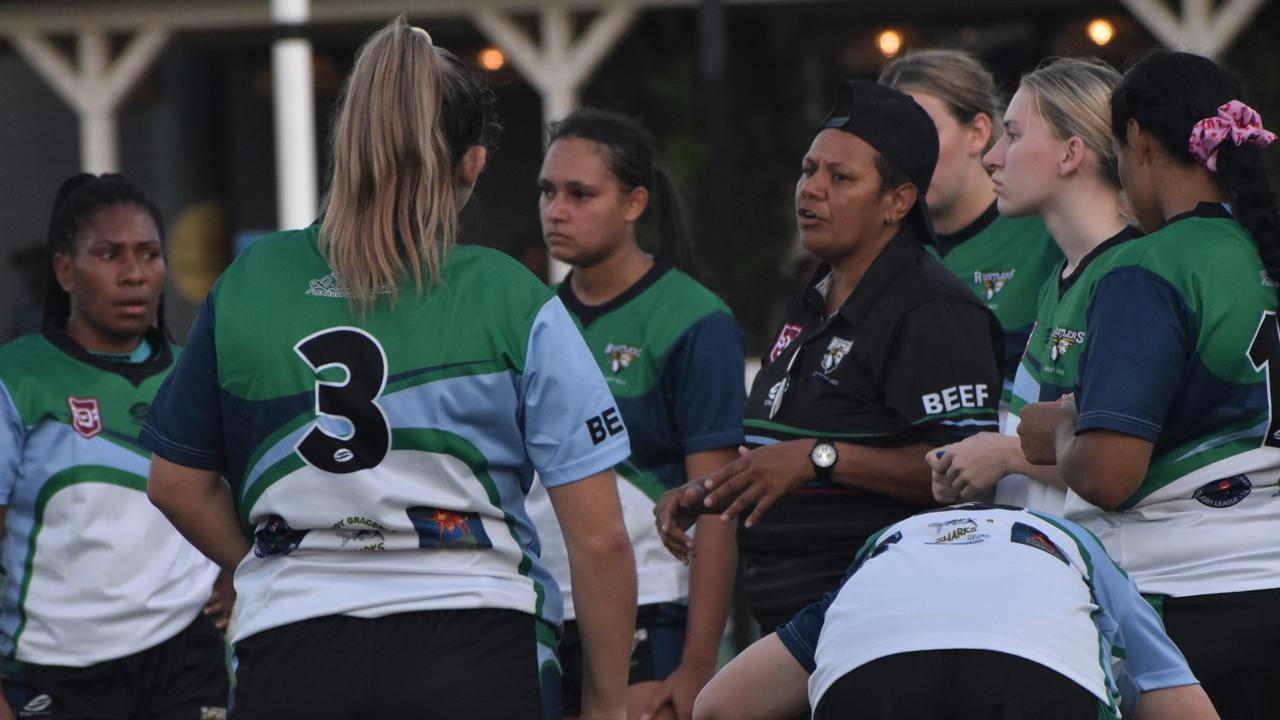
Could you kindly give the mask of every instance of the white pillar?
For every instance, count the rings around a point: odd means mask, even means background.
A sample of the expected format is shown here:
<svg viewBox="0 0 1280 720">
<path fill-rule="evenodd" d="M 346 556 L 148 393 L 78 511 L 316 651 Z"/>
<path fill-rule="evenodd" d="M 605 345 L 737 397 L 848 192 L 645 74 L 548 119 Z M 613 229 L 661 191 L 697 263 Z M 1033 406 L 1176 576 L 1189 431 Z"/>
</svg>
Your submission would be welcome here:
<svg viewBox="0 0 1280 720">
<path fill-rule="evenodd" d="M 315 140 L 314 94 L 310 42 L 301 38 L 287 38 L 275 41 L 272 48 L 273 101 L 275 132 L 275 163 L 277 178 L 277 215 L 279 228 L 305 227 L 315 219 L 318 209 L 318 197 Z M 310 0 L 271 0 L 272 19 L 278 25 L 295 25 L 307 23 L 310 17 Z"/>
<path fill-rule="evenodd" d="M 1169 48 L 1200 53 L 1210 57 L 1218 57 L 1229 48 L 1247 23 L 1268 0 L 1226 0 L 1216 4 L 1206 0 L 1180 0 L 1181 15 L 1176 15 L 1172 9 L 1160 0 L 1119 0 L 1161 44 Z"/>
<path fill-rule="evenodd" d="M 11 37 L 14 47 L 36 71 L 77 113 L 80 131 L 81 169 L 95 174 L 119 171 L 119 166 L 115 111 L 131 87 L 154 60 L 168 40 L 169 31 L 159 28 L 146 28 L 137 32 L 113 63 L 107 36 L 99 31 L 84 30 L 77 34 L 75 67 L 44 37 L 33 31 L 17 33 Z"/>
<path fill-rule="evenodd" d="M 575 40 L 572 33 L 572 16 L 565 5 L 549 5 L 539 11 L 540 46 L 502 11 L 490 8 L 472 10 L 472 19 L 486 36 L 499 46 L 525 78 L 539 92 L 542 102 L 544 124 L 562 119 L 577 105 L 578 91 L 626 31 L 637 15 L 634 5 L 625 2 L 612 4 L 594 17 L 579 38 Z M 553 283 L 561 281 L 568 272 L 569 266 L 550 257 L 548 272 Z"/>
</svg>

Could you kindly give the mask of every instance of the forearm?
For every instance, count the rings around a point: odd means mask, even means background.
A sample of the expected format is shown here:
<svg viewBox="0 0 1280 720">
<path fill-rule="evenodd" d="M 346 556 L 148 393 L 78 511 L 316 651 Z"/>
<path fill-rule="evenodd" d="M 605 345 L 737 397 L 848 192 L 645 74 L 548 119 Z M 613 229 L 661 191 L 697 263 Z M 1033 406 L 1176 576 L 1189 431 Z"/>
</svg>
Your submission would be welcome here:
<svg viewBox="0 0 1280 720">
<path fill-rule="evenodd" d="M 909 502 L 921 504 L 936 504 L 932 494 L 930 469 L 921 458 L 932 446 L 925 444 L 917 444 L 899 448 L 878 448 L 841 442 L 836 444 L 839 457 L 832 476 L 833 481 L 839 484 Z"/>
<path fill-rule="evenodd" d="M 736 524 L 722 521 L 718 516 L 703 516 L 696 523 L 697 554 L 691 562 L 689 582 L 688 619 L 681 663 L 695 666 L 706 671 L 708 676 L 714 671 L 719 648 L 730 606 L 737 557 L 736 536 Z"/>
<path fill-rule="evenodd" d="M 148 485 L 148 496 L 187 540 L 226 572 L 234 573 L 241 560 L 248 554 L 251 546 L 241 530 L 229 485 L 215 472 L 197 470 L 173 464 L 157 456 L 153 457 Z"/>
<path fill-rule="evenodd" d="M 621 543 L 615 542 L 570 554 L 571 577 L 587 579 L 573 583 L 574 604 L 584 655 L 582 709 L 582 718 L 624 717 L 625 713 L 631 646 L 634 635 L 636 611 L 636 575 L 633 553 L 624 532 Z"/>
<path fill-rule="evenodd" d="M 1073 491 L 1091 504 L 1108 511 L 1115 510 L 1138 489 L 1147 473 L 1154 444 L 1143 439 L 1105 430 L 1091 430 L 1077 435 L 1075 421 L 1074 417 L 1056 426 L 1054 437 L 1058 468 L 1064 482 Z"/>
<path fill-rule="evenodd" d="M 1020 474 L 1025 475 L 1045 484 L 1061 489 L 1067 489 L 1067 485 L 1062 478 L 1057 465 L 1035 465 L 1030 463 L 1023 454 L 1019 440 L 1016 436 L 1004 436 L 1008 439 L 1002 441 L 1002 462 L 1004 467 L 1005 475 L 1014 474 Z"/>
</svg>

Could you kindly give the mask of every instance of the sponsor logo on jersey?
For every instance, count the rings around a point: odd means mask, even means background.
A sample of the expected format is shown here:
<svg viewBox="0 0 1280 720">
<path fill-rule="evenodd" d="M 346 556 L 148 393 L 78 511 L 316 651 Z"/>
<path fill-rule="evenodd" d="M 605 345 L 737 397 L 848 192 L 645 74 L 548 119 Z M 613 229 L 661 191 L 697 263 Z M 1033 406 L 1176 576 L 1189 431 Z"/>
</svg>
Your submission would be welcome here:
<svg viewBox="0 0 1280 720">
<path fill-rule="evenodd" d="M 930 523 L 930 527 L 935 529 L 937 536 L 934 540 L 925 544 L 940 545 L 963 545 L 980 543 L 989 538 L 988 534 L 979 532 L 977 522 L 970 518 L 958 518 L 938 523 Z"/>
<path fill-rule="evenodd" d="M 764 402 L 765 407 L 772 407 L 779 395 L 783 390 L 786 383 L 786 379 L 779 381 L 770 387 Z"/>
<path fill-rule="evenodd" d="M 1052 331 L 1048 341 L 1051 361 L 1056 362 L 1069 350 L 1074 346 L 1085 341 L 1085 331 L 1059 327 L 1055 327 Z"/>
<path fill-rule="evenodd" d="M 828 346 L 820 363 L 823 374 L 829 374 L 837 368 L 852 348 L 853 341 L 844 339 L 837 337 L 833 337 Z"/>
<path fill-rule="evenodd" d="M 138 402 L 129 407 L 129 415 L 136 421 L 140 423 L 145 421 L 148 415 L 150 407 L 150 403 L 144 402 Z"/>
<path fill-rule="evenodd" d="M 973 276 L 973 282 L 982 289 L 982 293 L 986 301 L 991 301 L 996 294 L 1000 293 L 1006 283 L 1014 278 L 1016 269 L 1011 269 L 1006 271 L 984 272 L 974 271 Z"/>
<path fill-rule="evenodd" d="M 27 718 L 50 717 L 52 713 L 53 698 L 48 694 L 41 693 L 33 697 L 22 706 L 17 715 L 19 718 Z"/>
<path fill-rule="evenodd" d="M 419 548 L 453 547 L 458 548 L 493 548 L 492 544 L 479 515 L 474 512 L 463 512 L 431 507 L 411 507 L 406 509 L 407 516 L 419 536 Z"/>
<path fill-rule="evenodd" d="M 365 551 L 375 551 L 384 550 L 385 537 L 382 531 L 386 530 L 385 526 L 369 518 L 358 516 L 350 516 L 336 522 L 331 526 L 341 540 L 341 548 Z"/>
<path fill-rule="evenodd" d="M 1033 527 L 1020 522 L 1015 522 L 1011 528 L 1011 542 L 1023 544 L 1039 549 L 1055 557 L 1066 564 L 1070 564 L 1069 560 L 1051 539 L 1041 531 Z"/>
<path fill-rule="evenodd" d="M 980 408 L 985 407 L 990 396 L 987 384 L 975 384 L 973 385 L 960 385 L 947 388 L 935 393 L 931 393 L 921 396 L 922 404 L 926 415 L 950 412 L 963 408 Z"/>
<path fill-rule="evenodd" d="M 98 402 L 95 398 L 79 398 L 67 396 L 67 403 L 70 411 L 71 425 L 78 434 L 85 438 L 92 438 L 101 432 L 102 424 Z"/>
<path fill-rule="evenodd" d="M 305 294 L 319 297 L 340 298 L 347 297 L 345 288 L 333 272 L 320 278 L 310 280 Z M 379 294 L 390 294 L 391 290 L 390 286 L 384 283 L 379 290 Z"/>
<path fill-rule="evenodd" d="M 1202 486 L 1193 493 L 1193 498 L 1205 506 L 1216 508 L 1225 508 L 1237 504 L 1250 494 L 1252 490 L 1252 483 L 1246 475 L 1237 475 L 1232 477 L 1213 481 Z"/>
<path fill-rule="evenodd" d="M 626 368 L 639 357 L 641 353 L 641 349 L 630 345 L 615 343 L 610 343 L 606 345 L 605 352 L 610 357 L 610 369 L 615 374 Z"/>
<path fill-rule="evenodd" d="M 769 354 L 769 359 L 770 363 L 774 362 L 789 345 L 794 340 L 802 333 L 802 326 L 789 323 L 785 323 Z"/>
<path fill-rule="evenodd" d="M 298 531 L 291 528 L 283 517 L 276 515 L 271 515 L 263 526 L 256 530 L 254 534 L 254 553 L 259 559 L 279 555 L 287 555 L 297 548 L 309 531 L 305 530 Z"/>
<path fill-rule="evenodd" d="M 599 415 L 590 418 L 585 422 L 593 444 L 597 445 L 610 437 L 626 431 L 616 407 L 610 407 Z"/>
</svg>

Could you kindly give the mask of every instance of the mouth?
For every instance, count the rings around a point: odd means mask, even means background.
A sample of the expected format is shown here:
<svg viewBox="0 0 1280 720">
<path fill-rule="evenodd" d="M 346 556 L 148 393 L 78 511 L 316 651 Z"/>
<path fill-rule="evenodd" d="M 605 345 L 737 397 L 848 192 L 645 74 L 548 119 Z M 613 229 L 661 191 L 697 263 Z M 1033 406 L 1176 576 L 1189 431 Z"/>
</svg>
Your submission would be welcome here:
<svg viewBox="0 0 1280 720">
<path fill-rule="evenodd" d="M 811 210 L 805 207 L 799 207 L 796 212 L 798 220 L 798 224 L 803 228 L 812 227 L 820 223 L 822 220 L 818 215 Z"/>
<path fill-rule="evenodd" d="M 142 315 L 149 312 L 149 303 L 145 301 L 124 301 L 114 304 L 117 310 L 127 315 Z"/>
</svg>

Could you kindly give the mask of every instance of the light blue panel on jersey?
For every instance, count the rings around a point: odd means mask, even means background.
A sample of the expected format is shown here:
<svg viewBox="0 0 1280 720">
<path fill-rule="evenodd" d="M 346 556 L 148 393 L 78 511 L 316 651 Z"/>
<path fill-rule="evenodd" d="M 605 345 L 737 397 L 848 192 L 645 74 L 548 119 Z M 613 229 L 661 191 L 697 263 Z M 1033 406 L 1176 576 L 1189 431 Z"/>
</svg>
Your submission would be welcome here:
<svg viewBox="0 0 1280 720">
<path fill-rule="evenodd" d="M 528 454 L 546 487 L 551 488 L 591 475 L 605 456 L 614 457 L 619 448 L 626 451 L 610 464 L 622 462 L 630 453 L 625 428 L 612 396 L 603 380 L 587 382 L 600 376 L 600 372 L 585 342 L 559 298 L 552 298 L 537 313 L 530 332 L 525 368 L 520 385 L 524 414 L 521 419 Z M 581 417 L 593 414 L 584 426 Z"/>
<path fill-rule="evenodd" d="M 13 490 L 17 477 L 26 430 L 22 419 L 5 384 L 0 381 L 0 503 L 7 505 L 9 497 Z"/>
</svg>

